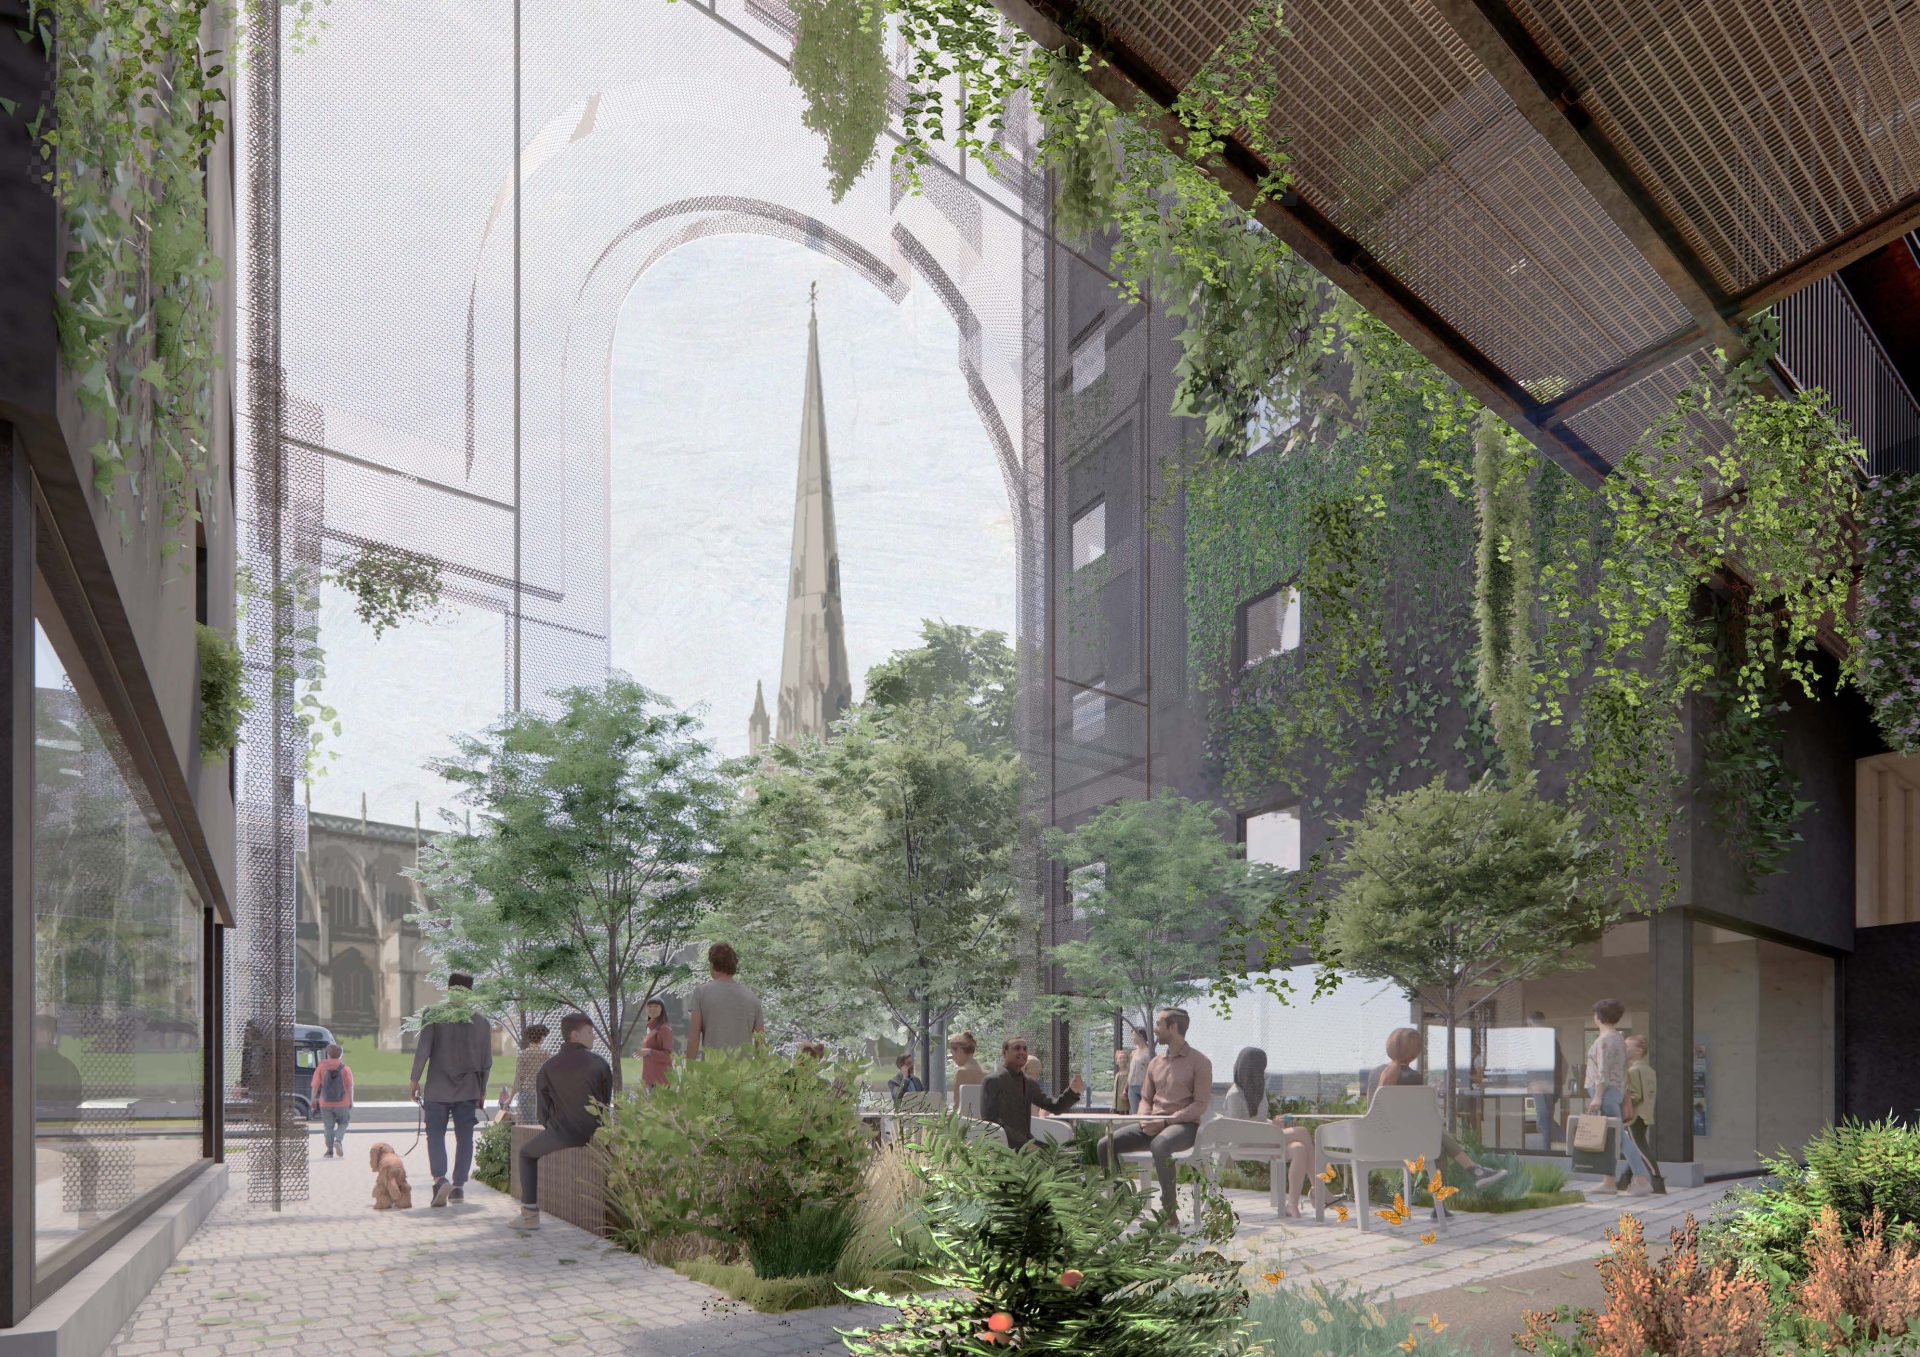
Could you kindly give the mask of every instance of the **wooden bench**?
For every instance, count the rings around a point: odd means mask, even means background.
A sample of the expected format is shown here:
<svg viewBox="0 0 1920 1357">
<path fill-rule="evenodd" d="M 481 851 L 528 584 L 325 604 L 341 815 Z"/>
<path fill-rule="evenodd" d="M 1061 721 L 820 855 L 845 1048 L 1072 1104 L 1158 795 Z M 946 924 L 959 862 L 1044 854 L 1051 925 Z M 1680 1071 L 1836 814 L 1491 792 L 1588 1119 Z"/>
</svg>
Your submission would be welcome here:
<svg viewBox="0 0 1920 1357">
<path fill-rule="evenodd" d="M 568 1222 L 602 1237 L 610 1233 L 606 1203 L 607 1154 L 598 1144 L 566 1149 L 546 1155 L 539 1162 L 539 1205 L 544 1215 Z M 516 1124 L 513 1129 L 509 1190 L 516 1201 L 521 1200 L 520 1151 L 542 1128 L 535 1124 Z"/>
</svg>

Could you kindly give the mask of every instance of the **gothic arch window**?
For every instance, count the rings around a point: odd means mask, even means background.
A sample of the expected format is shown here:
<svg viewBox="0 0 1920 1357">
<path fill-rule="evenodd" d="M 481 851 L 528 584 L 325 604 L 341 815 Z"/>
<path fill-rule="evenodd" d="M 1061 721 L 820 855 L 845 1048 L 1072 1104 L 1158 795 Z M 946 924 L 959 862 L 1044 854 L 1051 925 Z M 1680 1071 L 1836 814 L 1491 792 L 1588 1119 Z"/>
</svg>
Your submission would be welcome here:
<svg viewBox="0 0 1920 1357">
<path fill-rule="evenodd" d="M 333 961 L 331 982 L 333 1005 L 331 1019 L 334 1028 L 349 1032 L 358 1027 L 371 1028 L 375 1019 L 374 978 L 371 970 L 358 951 L 347 950 L 337 954 Z"/>
<path fill-rule="evenodd" d="M 324 912 L 330 924 L 336 930 L 372 930 L 372 921 L 367 902 L 361 890 L 358 873 L 350 862 L 334 859 L 324 865 L 318 877 Z"/>
</svg>

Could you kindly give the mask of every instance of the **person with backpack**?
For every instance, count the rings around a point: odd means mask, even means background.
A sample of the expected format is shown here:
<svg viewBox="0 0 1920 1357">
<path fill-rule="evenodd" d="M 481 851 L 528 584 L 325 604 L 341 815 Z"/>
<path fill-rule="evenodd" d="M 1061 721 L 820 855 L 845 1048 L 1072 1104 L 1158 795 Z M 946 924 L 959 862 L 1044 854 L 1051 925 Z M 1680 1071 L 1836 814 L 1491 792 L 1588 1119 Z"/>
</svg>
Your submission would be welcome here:
<svg viewBox="0 0 1920 1357">
<path fill-rule="evenodd" d="M 310 1095 L 320 1113 L 325 1148 L 323 1158 L 344 1157 L 344 1134 L 350 1121 L 353 1102 L 353 1074 L 344 1061 L 342 1048 L 336 1043 L 327 1046 L 327 1055 L 315 1068 L 310 1087 Z"/>
</svg>

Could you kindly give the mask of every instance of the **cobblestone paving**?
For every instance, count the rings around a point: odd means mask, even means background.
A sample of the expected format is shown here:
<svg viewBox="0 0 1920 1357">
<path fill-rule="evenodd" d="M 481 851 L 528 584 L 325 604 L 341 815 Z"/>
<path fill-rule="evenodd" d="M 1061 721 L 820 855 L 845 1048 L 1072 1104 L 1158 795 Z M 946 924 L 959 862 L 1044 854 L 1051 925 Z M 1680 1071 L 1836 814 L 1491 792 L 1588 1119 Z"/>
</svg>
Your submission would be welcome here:
<svg viewBox="0 0 1920 1357">
<path fill-rule="evenodd" d="M 562 1353 L 648 1357 L 799 1357 L 845 1351 L 835 1333 L 889 1312 L 838 1307 L 767 1316 L 554 1220 L 524 1239 L 508 1227 L 516 1209 L 507 1197 L 475 1183 L 465 1203 L 432 1210 L 424 1145 L 406 1155 L 416 1205 L 411 1211 L 372 1211 L 366 1150 L 377 1139 L 407 1146 L 397 1127 L 350 1132 L 344 1159 L 322 1160 L 318 1134 L 311 1137 L 311 1197 L 276 1214 L 246 1201 L 246 1183 L 237 1175 L 225 1198 L 107 1350 L 111 1357 L 222 1357 L 287 1349 L 339 1357 Z"/>
<path fill-rule="evenodd" d="M 1232 1252 L 1263 1268 L 1283 1268 L 1290 1281 L 1343 1281 L 1402 1300 L 1459 1285 L 1499 1286 L 1504 1275 L 1562 1266 L 1576 1277 L 1576 1267 L 1606 1252 L 1606 1232 L 1627 1210 L 1640 1219 L 1650 1246 L 1664 1247 L 1667 1233 L 1689 1213 L 1703 1221 L 1731 1184 L 1711 1184 L 1698 1188 L 1673 1190 L 1663 1197 L 1590 1193 L 1586 1202 L 1509 1214 L 1452 1213 L 1444 1233 L 1422 1212 L 1400 1228 L 1378 1222 L 1364 1235 L 1351 1223 L 1337 1224 L 1332 1214 L 1318 1223 L 1310 1210 L 1299 1220 L 1278 1218 L 1265 1193 L 1229 1192 L 1241 1221 Z M 1422 1234 L 1435 1230 L 1435 1243 L 1421 1244 Z M 1552 1297 L 1542 1293 L 1541 1304 L 1551 1304 Z M 1569 1187 L 1585 1190 L 1578 1179 Z"/>
</svg>

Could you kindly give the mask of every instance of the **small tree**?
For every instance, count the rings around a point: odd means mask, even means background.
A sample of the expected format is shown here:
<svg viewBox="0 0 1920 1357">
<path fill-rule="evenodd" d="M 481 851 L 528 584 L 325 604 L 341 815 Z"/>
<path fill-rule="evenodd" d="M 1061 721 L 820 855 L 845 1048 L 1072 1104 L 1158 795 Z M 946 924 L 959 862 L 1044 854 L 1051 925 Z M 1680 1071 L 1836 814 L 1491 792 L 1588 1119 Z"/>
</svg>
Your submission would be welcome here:
<svg viewBox="0 0 1920 1357">
<path fill-rule="evenodd" d="M 1049 830 L 1043 839 L 1048 852 L 1069 869 L 1075 907 L 1086 921 L 1087 938 L 1053 946 L 1050 959 L 1066 969 L 1074 994 L 1054 997 L 1047 1006 L 1055 1012 L 1091 1021 L 1119 1012 L 1130 1025 L 1151 1035 L 1156 1011 L 1182 1005 L 1206 992 L 1205 976 L 1219 960 L 1218 926 L 1244 920 L 1251 907 L 1274 896 L 1281 875 L 1270 867 L 1245 861 L 1242 848 L 1221 835 L 1221 809 L 1164 790 L 1157 798 L 1111 804 L 1071 833 Z"/>
<path fill-rule="evenodd" d="M 498 963 L 558 1002 L 587 1013 L 613 1061 L 615 1089 L 622 1087 L 618 1053 L 633 1011 L 687 977 L 678 955 L 696 934 L 702 915 L 701 867 L 707 862 L 729 793 L 710 746 L 696 735 L 697 720 L 621 674 L 599 688 L 579 687 L 555 695 L 559 711 L 513 713 L 483 736 L 461 738 L 456 755 L 435 765 L 485 822 L 466 844 L 448 845 L 438 859 L 449 869 L 438 883 L 454 895 L 488 901 L 502 937 L 520 939 L 530 951 L 510 964 L 503 954 Z"/>
<path fill-rule="evenodd" d="M 1530 777 L 1504 789 L 1486 777 L 1464 791 L 1452 791 L 1438 777 L 1427 786 L 1371 801 L 1361 818 L 1337 823 L 1348 844 L 1334 872 L 1340 884 L 1327 909 L 1324 962 L 1352 974 L 1394 982 L 1446 1020 L 1447 1034 L 1446 1116 L 1451 1126 L 1455 1108 L 1455 1032 L 1459 1023 L 1514 983 L 1583 966 L 1576 949 L 1595 939 L 1618 914 L 1614 896 L 1604 877 L 1610 857 L 1582 836 L 1577 816 L 1540 798 Z"/>
</svg>

